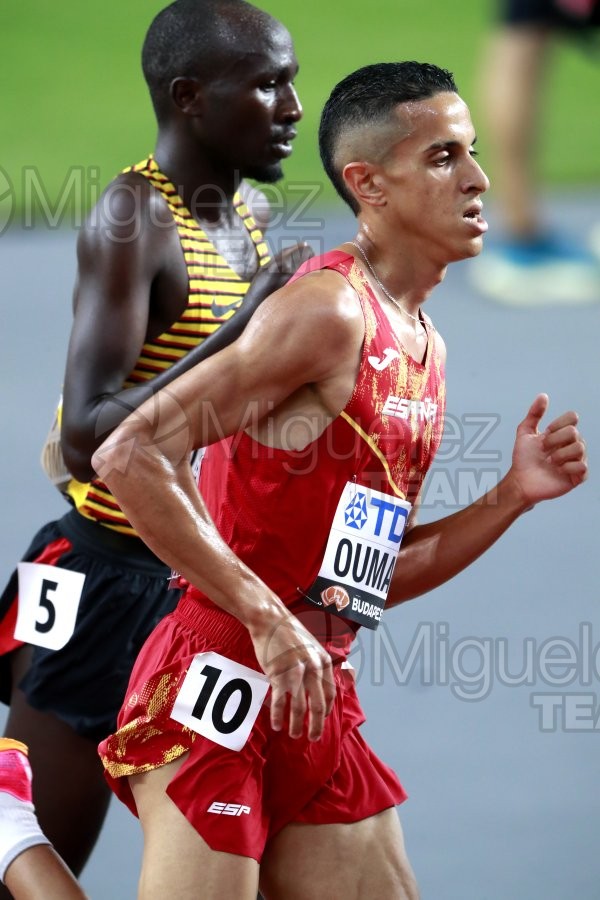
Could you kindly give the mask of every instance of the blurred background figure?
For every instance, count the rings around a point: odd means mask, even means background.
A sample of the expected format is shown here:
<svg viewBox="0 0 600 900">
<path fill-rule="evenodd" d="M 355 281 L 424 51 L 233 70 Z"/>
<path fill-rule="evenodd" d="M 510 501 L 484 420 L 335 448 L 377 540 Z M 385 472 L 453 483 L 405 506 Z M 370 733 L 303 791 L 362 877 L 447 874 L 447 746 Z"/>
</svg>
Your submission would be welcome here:
<svg viewBox="0 0 600 900">
<path fill-rule="evenodd" d="M 588 303 L 600 300 L 600 261 L 587 245 L 552 227 L 540 209 L 538 141 L 540 108 L 547 83 L 547 69 L 556 39 L 576 40 L 583 50 L 597 51 L 600 0 L 498 0 L 498 17 L 484 51 L 480 81 L 482 94 L 480 116 L 485 116 L 487 132 L 487 154 L 491 162 L 492 188 L 500 220 L 501 240 L 490 243 L 472 269 L 473 282 L 479 290 L 494 299 L 508 304 L 531 305 Z M 598 104 L 592 87 L 588 98 L 590 110 Z"/>
</svg>

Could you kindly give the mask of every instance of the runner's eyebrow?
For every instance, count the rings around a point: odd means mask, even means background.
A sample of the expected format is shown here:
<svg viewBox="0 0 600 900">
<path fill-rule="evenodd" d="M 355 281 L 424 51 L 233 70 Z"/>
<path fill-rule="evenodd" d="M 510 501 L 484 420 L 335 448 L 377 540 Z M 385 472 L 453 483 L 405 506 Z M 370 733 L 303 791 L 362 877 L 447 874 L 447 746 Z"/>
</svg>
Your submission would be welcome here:
<svg viewBox="0 0 600 900">
<path fill-rule="evenodd" d="M 427 149 L 427 151 L 436 150 L 446 149 L 450 149 L 462 146 L 462 142 L 455 140 L 449 140 L 447 141 L 437 141 L 431 144 Z M 477 137 L 476 135 L 472 141 L 471 141 L 469 146 L 474 146 L 477 142 Z"/>
</svg>

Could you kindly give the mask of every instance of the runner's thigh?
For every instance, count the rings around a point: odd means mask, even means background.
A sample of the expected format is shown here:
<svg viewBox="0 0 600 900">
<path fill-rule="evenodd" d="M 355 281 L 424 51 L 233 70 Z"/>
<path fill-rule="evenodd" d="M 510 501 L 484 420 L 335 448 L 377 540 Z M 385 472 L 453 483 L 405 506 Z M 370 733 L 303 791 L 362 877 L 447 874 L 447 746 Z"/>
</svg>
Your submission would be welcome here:
<svg viewBox="0 0 600 900">
<path fill-rule="evenodd" d="M 164 900 L 167 896 L 181 900 L 197 900 L 200 896 L 214 900 L 256 900 L 258 885 L 258 863 L 251 858 L 219 851 L 213 851 L 188 821 L 166 793 L 167 786 L 186 757 L 185 754 L 175 761 L 148 772 L 130 777 L 130 783 L 144 835 L 144 850 L 138 898 L 142 900 Z"/>
<path fill-rule="evenodd" d="M 419 895 L 414 875 L 405 851 L 402 831 L 396 810 L 392 808 L 356 823 L 318 825 L 292 824 L 284 828 L 268 845 L 261 866 L 261 890 L 266 900 L 310 900 L 323 896 L 330 900 L 417 900 Z"/>
</svg>

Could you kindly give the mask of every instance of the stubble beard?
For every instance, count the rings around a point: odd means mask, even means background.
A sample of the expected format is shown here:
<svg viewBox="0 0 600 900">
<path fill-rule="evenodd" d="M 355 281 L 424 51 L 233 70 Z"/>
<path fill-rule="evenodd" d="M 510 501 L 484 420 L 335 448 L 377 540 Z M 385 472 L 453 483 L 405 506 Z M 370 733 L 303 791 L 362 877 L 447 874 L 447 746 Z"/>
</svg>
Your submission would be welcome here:
<svg viewBox="0 0 600 900">
<path fill-rule="evenodd" d="M 262 166 L 250 166 L 244 170 L 244 177 L 267 184 L 273 184 L 279 181 L 283 178 L 283 171 L 281 163 L 278 161 L 276 162 Z"/>
</svg>

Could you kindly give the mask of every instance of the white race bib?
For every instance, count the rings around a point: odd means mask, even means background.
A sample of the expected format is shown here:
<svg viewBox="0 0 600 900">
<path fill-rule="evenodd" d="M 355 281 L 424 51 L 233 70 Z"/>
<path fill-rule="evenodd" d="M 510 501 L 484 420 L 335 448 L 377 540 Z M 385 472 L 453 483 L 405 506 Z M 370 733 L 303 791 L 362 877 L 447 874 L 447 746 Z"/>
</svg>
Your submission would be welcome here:
<svg viewBox="0 0 600 900">
<path fill-rule="evenodd" d="M 241 750 L 245 744 L 260 710 L 269 687 L 269 680 L 267 676 L 212 651 L 196 654 L 190 666 L 180 689 L 171 714 L 171 718 L 218 744 L 235 751 Z"/>
<path fill-rule="evenodd" d="M 193 451 L 190 460 L 192 472 L 196 485 L 198 485 L 202 462 L 204 456 L 207 448 L 201 447 Z"/>
<path fill-rule="evenodd" d="M 20 561 L 18 565 L 18 613 L 14 636 L 17 640 L 52 650 L 59 650 L 65 646 L 73 634 L 80 600 L 86 575 L 50 565 Z"/>
<path fill-rule="evenodd" d="M 315 582 L 304 595 L 307 602 L 325 609 L 333 614 L 353 621 L 372 629 L 378 626 L 383 611 L 411 504 L 394 496 L 348 482 L 344 488 L 336 509 L 322 564 Z"/>
</svg>

